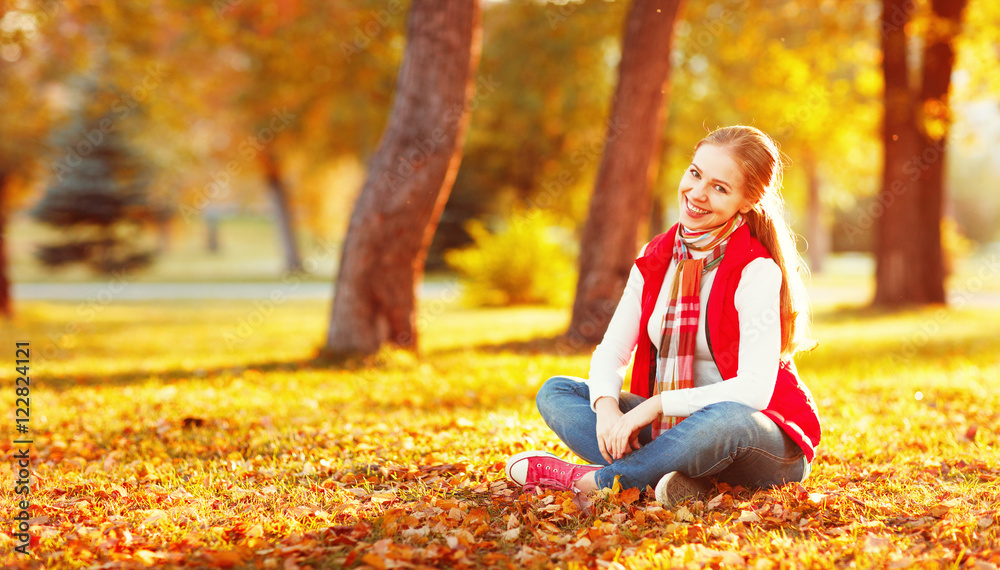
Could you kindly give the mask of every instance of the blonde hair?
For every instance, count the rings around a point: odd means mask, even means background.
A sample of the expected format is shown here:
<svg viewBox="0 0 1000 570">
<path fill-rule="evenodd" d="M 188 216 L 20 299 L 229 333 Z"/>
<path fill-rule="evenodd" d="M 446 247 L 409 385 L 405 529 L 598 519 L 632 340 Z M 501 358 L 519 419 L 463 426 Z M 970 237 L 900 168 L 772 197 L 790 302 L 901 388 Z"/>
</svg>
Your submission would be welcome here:
<svg viewBox="0 0 1000 570">
<path fill-rule="evenodd" d="M 752 235 L 760 241 L 771 255 L 781 271 L 782 281 L 780 292 L 781 357 L 788 360 L 797 352 L 815 347 L 809 333 L 810 316 L 808 299 L 800 272 L 808 271 L 796 248 L 794 234 L 784 218 L 784 202 L 781 196 L 782 175 L 784 163 L 775 141 L 765 133 L 754 127 L 739 125 L 720 128 L 711 132 L 696 145 L 695 151 L 705 143 L 728 151 L 743 173 L 745 185 L 745 198 L 754 206 L 744 217 Z"/>
</svg>

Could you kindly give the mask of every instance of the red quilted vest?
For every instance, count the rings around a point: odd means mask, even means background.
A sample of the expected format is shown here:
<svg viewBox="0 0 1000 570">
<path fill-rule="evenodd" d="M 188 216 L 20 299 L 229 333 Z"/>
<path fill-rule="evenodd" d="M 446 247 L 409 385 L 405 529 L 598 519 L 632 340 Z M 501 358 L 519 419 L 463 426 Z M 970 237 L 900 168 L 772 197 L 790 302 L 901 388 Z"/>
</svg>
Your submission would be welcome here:
<svg viewBox="0 0 1000 570">
<path fill-rule="evenodd" d="M 763 245 L 751 235 L 747 225 L 742 225 L 731 237 L 713 283 L 708 302 L 706 324 L 710 349 L 723 379 L 729 379 L 737 376 L 740 335 L 739 318 L 733 299 L 745 266 L 754 259 L 772 257 Z M 644 279 L 641 301 L 640 333 L 631 374 L 630 389 L 632 393 L 647 398 L 651 396 L 655 379 L 655 348 L 647 333 L 647 325 L 671 260 L 673 241 L 678 226 L 674 225 L 669 231 L 654 238 L 636 263 Z M 821 436 L 821 430 L 816 406 L 808 389 L 798 376 L 793 361 L 781 361 L 776 384 L 768 406 L 762 411 L 786 432 L 802 449 L 808 461 L 812 461 Z"/>
</svg>

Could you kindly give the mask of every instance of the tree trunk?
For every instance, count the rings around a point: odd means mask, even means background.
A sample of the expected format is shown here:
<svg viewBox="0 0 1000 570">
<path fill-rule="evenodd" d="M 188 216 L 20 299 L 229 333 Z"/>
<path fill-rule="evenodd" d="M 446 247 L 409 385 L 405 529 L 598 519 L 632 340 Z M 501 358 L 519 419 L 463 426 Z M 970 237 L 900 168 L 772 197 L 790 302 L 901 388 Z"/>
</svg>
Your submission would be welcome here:
<svg viewBox="0 0 1000 570">
<path fill-rule="evenodd" d="M 922 175 L 920 187 L 921 218 L 918 225 L 923 231 L 918 233 L 925 254 L 920 282 L 922 303 L 946 303 L 944 284 L 946 274 L 943 253 L 941 230 L 944 202 L 944 171 L 947 137 L 950 125 L 950 108 L 948 96 L 955 57 L 953 43 L 961 25 L 962 14 L 968 0 L 932 0 L 932 10 L 936 22 L 925 41 L 922 60 L 921 89 L 916 111 L 921 157 L 926 167 Z"/>
<path fill-rule="evenodd" d="M 947 95 L 954 58 L 952 43 L 957 32 L 966 0 L 933 0 L 932 5 L 935 16 L 925 41 L 920 91 L 910 86 L 905 28 L 911 15 L 912 5 L 908 0 L 884 0 L 882 22 L 883 70 L 885 86 L 883 135 L 885 158 L 882 188 L 872 214 L 875 219 L 881 215 L 878 225 L 876 252 L 876 291 L 874 303 L 881 306 L 941 303 L 945 302 L 943 261 L 940 229 L 943 203 L 943 171 L 948 109 Z"/>
<path fill-rule="evenodd" d="M 591 343 L 600 341 L 611 318 L 636 255 L 650 213 L 650 189 L 659 164 L 656 159 L 662 123 L 663 103 L 669 89 L 670 53 L 675 23 L 684 0 L 634 0 L 626 19 L 618 81 L 606 138 L 606 143 L 582 237 L 579 276 L 569 333 L 570 338 Z"/>
<path fill-rule="evenodd" d="M 907 42 L 905 27 L 911 15 L 907 0 L 884 0 L 881 26 L 882 36 L 884 91 L 884 108 L 883 129 L 884 163 L 881 191 L 869 215 L 877 220 L 876 271 L 875 305 L 887 306 L 911 303 L 920 298 L 919 272 L 925 253 L 914 235 L 914 228 L 920 217 L 919 171 L 915 177 L 910 163 L 918 154 L 917 133 L 915 129 L 913 91 L 910 85 L 907 61 Z"/>
<path fill-rule="evenodd" d="M 823 263 L 829 249 L 829 231 L 824 220 L 817 160 L 810 150 L 803 153 L 805 173 L 807 178 L 808 201 L 807 208 L 808 213 L 806 234 L 807 234 L 809 268 L 811 272 L 820 273 L 823 268 Z"/>
<path fill-rule="evenodd" d="M 418 347 L 415 320 L 416 289 L 422 277 L 426 253 L 460 164 L 481 40 L 479 0 L 414 0 L 408 22 L 408 43 L 398 78 L 397 91 L 387 128 L 370 164 L 368 175 L 354 209 L 342 251 L 329 330 L 325 348 L 326 355 L 371 354 L 387 343 L 414 350 Z"/>
<path fill-rule="evenodd" d="M 212 254 L 218 254 L 220 250 L 219 227 L 221 214 L 212 209 L 206 209 L 203 219 L 206 226 L 206 243 L 207 251 Z"/>
<path fill-rule="evenodd" d="M 650 240 L 666 230 L 664 220 L 665 200 L 658 194 L 653 194 L 651 202 L 651 211 L 647 235 Z"/>
<path fill-rule="evenodd" d="M 13 317 L 13 311 L 10 290 L 11 286 L 8 275 L 8 269 L 7 246 L 5 240 L 6 233 L 7 213 L 9 210 L 5 207 L 6 191 L 8 177 L 5 173 L 0 173 L 0 316 L 7 318 Z"/>
<path fill-rule="evenodd" d="M 280 166 L 272 148 L 268 145 L 259 155 L 263 167 L 269 193 L 274 209 L 275 218 L 284 255 L 286 272 L 292 273 L 301 270 L 302 265 L 294 229 L 294 224 L 286 188 L 281 178 Z"/>
</svg>

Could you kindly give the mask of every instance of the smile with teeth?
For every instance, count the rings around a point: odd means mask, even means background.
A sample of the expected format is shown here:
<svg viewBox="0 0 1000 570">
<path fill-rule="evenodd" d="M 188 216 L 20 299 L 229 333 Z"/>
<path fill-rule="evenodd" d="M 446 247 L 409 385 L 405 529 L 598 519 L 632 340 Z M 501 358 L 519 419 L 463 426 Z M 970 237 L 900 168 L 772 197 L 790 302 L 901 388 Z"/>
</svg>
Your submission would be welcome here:
<svg viewBox="0 0 1000 570">
<path fill-rule="evenodd" d="M 688 199 L 687 203 L 688 209 L 692 212 L 699 215 L 708 213 L 711 211 L 695 207 Z"/>
</svg>

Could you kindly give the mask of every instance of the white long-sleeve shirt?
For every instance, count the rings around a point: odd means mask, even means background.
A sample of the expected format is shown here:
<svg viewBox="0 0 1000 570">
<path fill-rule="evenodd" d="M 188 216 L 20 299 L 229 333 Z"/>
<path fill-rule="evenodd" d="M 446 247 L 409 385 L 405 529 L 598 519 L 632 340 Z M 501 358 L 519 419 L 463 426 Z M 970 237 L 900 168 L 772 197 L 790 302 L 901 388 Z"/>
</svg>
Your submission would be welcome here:
<svg viewBox="0 0 1000 570">
<path fill-rule="evenodd" d="M 708 297 L 717 272 L 716 267 L 702 276 L 700 311 L 694 363 L 694 388 L 668 391 L 659 394 L 664 415 L 685 417 L 708 405 L 723 401 L 736 401 L 760 410 L 766 407 L 773 393 L 779 366 L 781 334 L 780 329 L 780 300 L 781 271 L 773 260 L 759 257 L 746 265 L 733 300 L 740 317 L 740 340 L 737 376 L 724 382 L 709 349 L 705 332 Z M 627 368 L 639 339 L 641 311 L 641 297 L 644 281 L 639 269 L 633 264 L 624 292 L 602 340 L 593 353 L 587 381 L 589 388 L 592 408 L 599 397 L 608 396 L 618 400 Z M 644 334 L 648 334 L 655 347 L 660 345 L 660 328 L 669 300 L 669 291 L 677 264 L 670 263 Z M 693 257 L 705 257 L 709 252 L 692 252 Z"/>
</svg>

